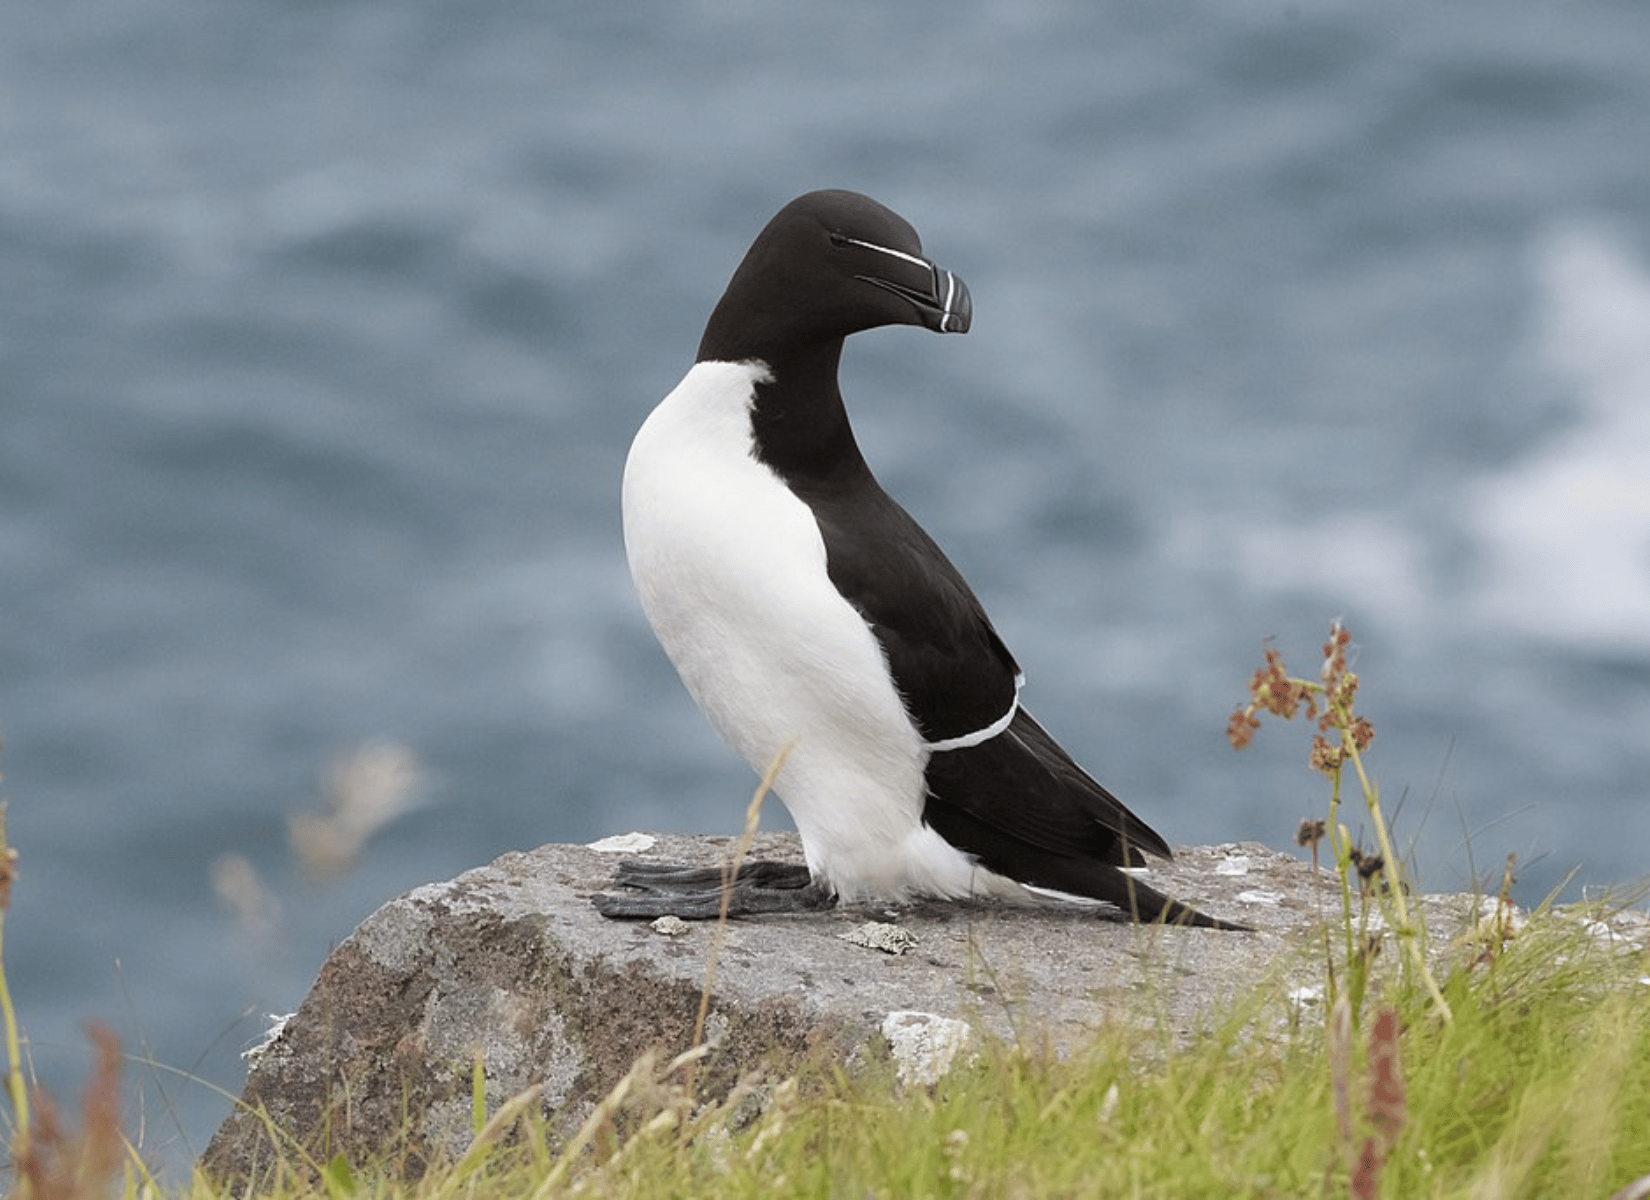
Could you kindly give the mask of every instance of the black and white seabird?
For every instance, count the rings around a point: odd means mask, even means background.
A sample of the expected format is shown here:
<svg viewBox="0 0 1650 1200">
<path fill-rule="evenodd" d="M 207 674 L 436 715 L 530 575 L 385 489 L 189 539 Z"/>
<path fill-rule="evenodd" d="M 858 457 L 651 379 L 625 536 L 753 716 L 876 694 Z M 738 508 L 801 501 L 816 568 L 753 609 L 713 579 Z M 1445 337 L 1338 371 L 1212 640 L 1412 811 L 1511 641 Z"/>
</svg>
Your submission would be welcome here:
<svg viewBox="0 0 1650 1200">
<path fill-rule="evenodd" d="M 965 580 L 920 525 L 879 486 L 857 446 L 838 386 L 838 363 L 847 335 L 884 325 L 911 324 L 946 334 L 969 330 L 972 301 L 962 279 L 928 259 L 911 224 L 872 199 L 846 190 L 807 193 L 785 206 L 756 238 L 709 319 L 694 366 L 642 425 L 631 446 L 623 481 L 624 533 L 630 567 L 647 619 L 691 694 L 718 733 L 760 774 L 789 746 L 774 788 L 799 828 L 807 865 L 749 863 L 732 889 L 729 911 L 735 915 L 826 907 L 832 903 L 982 896 L 1027 899 L 1027 889 L 1109 902 L 1136 919 L 1226 926 L 1146 886 L 1121 869 L 1171 852 L 1164 840 L 1076 764 L 1019 703 L 1024 675 Z M 594 898 L 604 915 L 711 917 L 720 909 L 722 872 L 627 862 L 615 878 L 630 890 Z"/>
</svg>

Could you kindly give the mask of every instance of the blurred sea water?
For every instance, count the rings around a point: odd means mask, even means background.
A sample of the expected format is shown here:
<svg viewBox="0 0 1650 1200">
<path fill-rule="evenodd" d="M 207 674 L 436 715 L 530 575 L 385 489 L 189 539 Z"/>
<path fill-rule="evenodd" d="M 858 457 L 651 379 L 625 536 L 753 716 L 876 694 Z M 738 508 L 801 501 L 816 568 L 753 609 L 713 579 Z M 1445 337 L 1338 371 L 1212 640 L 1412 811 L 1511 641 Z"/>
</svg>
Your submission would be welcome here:
<svg viewBox="0 0 1650 1200">
<path fill-rule="evenodd" d="M 7 969 L 42 1081 L 70 1097 L 90 1057 L 79 1022 L 109 1022 L 134 1056 L 132 1105 L 157 1160 L 184 1163 L 224 1114 L 268 1013 L 293 1009 L 326 952 L 384 899 L 518 848 L 645 828 L 728 831 L 737 825 L 752 782 L 694 711 L 645 628 L 624 568 L 616 492 L 630 433 L 689 365 L 704 320 L 747 242 L 782 202 L 819 185 L 859 188 L 901 211 L 975 295 L 976 325 L 965 339 L 880 330 L 850 344 L 843 387 L 872 465 L 967 573 L 1030 676 L 1027 703 L 1079 758 L 1173 842 L 1286 841 L 1327 790 L 1305 767 L 1306 732 L 1277 726 L 1236 756 L 1222 733 L 1269 636 L 1305 672 L 1336 615 L 1356 633 L 1374 770 L 1427 888 L 1462 888 L 1517 854 L 1523 900 L 1643 877 L 1650 807 L 1650 10 L 1635 2 L 1099 5 L 1030 0 L 797 7 L 736 3 L 210 5 L 189 0 L 24 2 L 0 43 L 0 764 L 21 871 L 6 924 Z M 289 820 L 321 810 L 338 760 L 376 762 L 411 791 L 360 831 L 360 855 L 318 878 L 291 849 Z"/>
</svg>

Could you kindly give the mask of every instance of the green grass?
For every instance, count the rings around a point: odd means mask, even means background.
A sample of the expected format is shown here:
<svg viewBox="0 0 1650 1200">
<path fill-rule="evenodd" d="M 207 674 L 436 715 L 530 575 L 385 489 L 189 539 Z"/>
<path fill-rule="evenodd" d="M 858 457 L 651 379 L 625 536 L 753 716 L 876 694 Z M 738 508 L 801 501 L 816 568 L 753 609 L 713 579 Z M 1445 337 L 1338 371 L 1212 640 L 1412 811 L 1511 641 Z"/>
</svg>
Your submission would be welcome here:
<svg viewBox="0 0 1650 1200">
<path fill-rule="evenodd" d="M 1323 928 L 1324 1001 L 1298 1006 L 1269 984 L 1230 1008 L 1222 1025 L 1190 1041 L 1174 1036 L 1149 1012 L 1120 1013 L 1077 1054 L 1050 1055 L 1029 1028 L 1018 1042 L 984 1042 L 975 1058 L 931 1088 L 901 1089 L 886 1067 L 854 1071 L 820 1060 L 783 1079 L 746 1079 L 724 1100 L 699 1102 L 693 1052 L 667 1064 L 645 1055 L 567 1143 L 553 1147 L 531 1092 L 491 1112 L 477 1098 L 474 1146 L 460 1159 L 408 1184 L 369 1163 L 291 1161 L 276 1195 L 293 1199 L 515 1197 L 1045 1197 L 1607 1197 L 1650 1174 L 1650 955 L 1642 944 L 1608 936 L 1611 907 L 1542 909 L 1515 923 L 1508 903 L 1456 945 L 1430 946 L 1397 867 L 1363 758 L 1374 729 L 1351 710 L 1357 679 L 1345 670 L 1343 630 L 1334 630 L 1319 682 L 1291 678 L 1274 650 L 1251 686 L 1251 704 L 1234 716 L 1235 745 L 1253 735 L 1261 712 L 1317 718 L 1311 761 L 1331 778 L 1330 820 L 1302 832 L 1314 849 L 1326 837 L 1344 885 L 1342 907 Z M 155 1187 L 110 1111 L 115 1062 L 105 1053 L 77 1131 L 40 1119 L 46 1107 L 14 1086 L 16 1194 L 35 1200 L 110 1194 L 212 1198 L 236 1194 L 200 1177 L 169 1190 Z M 1342 769 L 1353 769 L 1380 840 L 1379 853 L 1360 853 L 1337 820 Z M 1369 917 L 1378 910 L 1391 934 L 1373 939 Z M 14 1019 L 0 970 L 0 999 L 9 1031 Z M 10 863 L 0 822 L 0 867 Z"/>
<path fill-rule="evenodd" d="M 886 1195 L 1305 1196 L 1349 1191 L 1348 1149 L 1336 1127 L 1333 1081 L 1321 1018 L 1274 1033 L 1276 1009 L 1258 1001 L 1192 1047 L 1145 1054 L 1134 1029 L 1103 1029 L 1082 1057 L 1063 1062 L 1000 1045 L 932 1091 L 897 1095 L 882 1081 L 830 1079 L 810 1102 L 766 1116 L 719 1153 L 662 1136 L 601 1176 L 601 1195 L 657 1195 L 670 1179 L 704 1195 Z M 1453 1020 L 1439 1019 L 1425 990 L 1395 997 L 1407 1119 L 1387 1159 L 1378 1194 L 1393 1196 L 1601 1196 L 1650 1169 L 1650 991 L 1631 974 L 1646 965 L 1619 962 L 1556 917 L 1529 928 L 1492 968 L 1450 979 Z M 1356 1109 L 1365 1071 L 1356 1065 L 1351 1074 Z"/>
</svg>

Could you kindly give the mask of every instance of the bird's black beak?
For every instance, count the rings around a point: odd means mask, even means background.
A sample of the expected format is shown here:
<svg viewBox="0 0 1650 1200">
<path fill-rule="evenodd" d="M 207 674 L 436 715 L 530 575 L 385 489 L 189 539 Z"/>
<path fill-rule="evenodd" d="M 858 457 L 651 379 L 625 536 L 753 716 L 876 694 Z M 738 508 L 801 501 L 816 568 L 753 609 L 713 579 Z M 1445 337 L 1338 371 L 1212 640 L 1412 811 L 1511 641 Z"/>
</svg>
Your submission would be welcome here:
<svg viewBox="0 0 1650 1200">
<path fill-rule="evenodd" d="M 883 250 L 903 260 L 899 269 L 876 275 L 857 275 L 859 279 L 894 293 L 914 306 L 921 324 L 939 333 L 967 333 L 973 315 L 971 298 L 965 282 L 952 272 L 927 260 L 898 252 Z"/>
</svg>

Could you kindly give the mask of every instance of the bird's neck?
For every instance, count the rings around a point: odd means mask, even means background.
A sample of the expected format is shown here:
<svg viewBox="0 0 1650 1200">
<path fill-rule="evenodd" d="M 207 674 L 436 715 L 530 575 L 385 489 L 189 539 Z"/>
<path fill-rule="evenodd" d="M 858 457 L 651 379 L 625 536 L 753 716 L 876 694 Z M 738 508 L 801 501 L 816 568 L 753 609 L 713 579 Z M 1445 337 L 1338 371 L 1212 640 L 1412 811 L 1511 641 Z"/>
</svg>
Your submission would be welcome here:
<svg viewBox="0 0 1650 1200">
<path fill-rule="evenodd" d="M 869 473 L 853 435 L 836 377 L 844 340 L 839 338 L 794 349 L 767 361 L 772 382 L 757 384 L 751 419 L 758 457 L 794 487 L 805 490 L 851 486 Z"/>
</svg>

